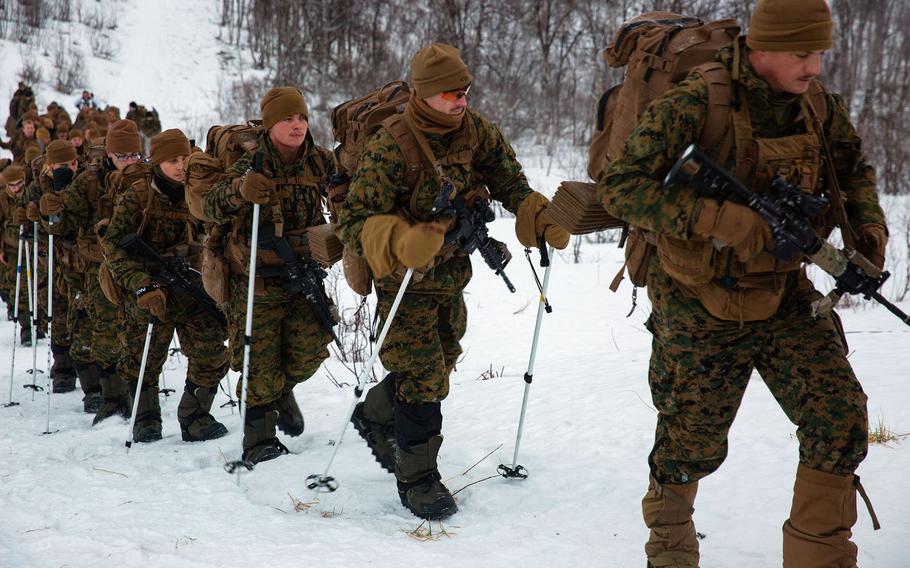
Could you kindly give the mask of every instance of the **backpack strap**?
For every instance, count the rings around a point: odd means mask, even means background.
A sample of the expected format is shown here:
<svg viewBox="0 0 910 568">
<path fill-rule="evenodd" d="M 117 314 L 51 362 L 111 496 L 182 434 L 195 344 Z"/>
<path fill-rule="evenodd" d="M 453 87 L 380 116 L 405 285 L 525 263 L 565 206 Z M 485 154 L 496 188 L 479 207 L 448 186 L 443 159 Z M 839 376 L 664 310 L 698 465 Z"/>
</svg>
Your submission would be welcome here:
<svg viewBox="0 0 910 568">
<path fill-rule="evenodd" d="M 730 129 L 732 110 L 732 90 L 734 86 L 729 70 L 720 62 L 712 62 L 697 67 L 693 70 L 700 74 L 704 80 L 708 91 L 708 98 L 706 118 L 699 139 L 699 144 L 706 150 L 715 154 L 719 163 L 724 164 L 728 159 L 733 147 L 734 137 Z"/>
</svg>

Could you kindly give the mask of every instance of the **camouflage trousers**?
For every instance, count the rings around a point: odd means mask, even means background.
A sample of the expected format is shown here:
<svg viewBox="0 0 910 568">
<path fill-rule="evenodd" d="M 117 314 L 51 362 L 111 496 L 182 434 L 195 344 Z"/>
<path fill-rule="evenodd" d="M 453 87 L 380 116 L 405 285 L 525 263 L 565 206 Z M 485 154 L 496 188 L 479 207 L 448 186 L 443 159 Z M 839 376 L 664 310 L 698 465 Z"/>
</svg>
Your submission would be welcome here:
<svg viewBox="0 0 910 568">
<path fill-rule="evenodd" d="M 198 386 L 207 387 L 216 386 L 228 371 L 228 358 L 225 343 L 227 335 L 225 327 L 189 295 L 167 290 L 165 320 L 154 325 L 150 343 L 143 383 L 157 386 L 162 368 L 167 360 L 172 339 L 176 331 L 182 353 L 187 357 L 187 379 Z M 147 330 L 149 313 L 139 307 L 132 296 L 127 294 L 126 303 L 127 318 L 120 335 L 123 353 L 117 368 L 119 377 L 129 381 L 135 381 L 139 375 Z"/>
<path fill-rule="evenodd" d="M 76 362 L 97 362 L 102 368 L 107 369 L 116 366 L 121 356 L 121 346 L 119 335 L 125 318 L 123 307 L 111 303 L 103 294 L 97 278 L 99 265 L 93 263 L 86 271 L 82 293 L 82 304 L 85 310 L 84 315 L 79 313 L 79 325 L 85 324 L 86 328 L 80 327 L 76 330 L 71 348 L 71 355 Z"/>
<path fill-rule="evenodd" d="M 68 314 L 68 327 L 70 339 L 69 349 L 70 355 L 76 364 L 84 365 L 94 362 L 91 355 L 92 337 L 91 321 L 88 314 L 86 294 L 83 289 L 85 277 L 80 273 L 68 272 L 63 274 L 67 284 L 69 309 Z"/>
<path fill-rule="evenodd" d="M 61 273 L 55 268 L 53 296 L 51 340 L 51 344 L 56 348 L 68 350 L 71 344 L 70 323 L 69 313 L 70 309 L 68 290 L 66 282 Z"/>
<path fill-rule="evenodd" d="M 262 406 L 279 399 L 287 383 L 299 383 L 309 379 L 329 356 L 327 345 L 332 341 L 331 335 L 318 324 L 306 299 L 302 296 L 288 297 L 279 278 L 265 279 L 263 293 L 254 295 L 253 322 L 250 355 L 247 399 L 250 407 Z M 236 371 L 242 371 L 247 294 L 246 275 L 236 274 L 231 277 L 231 290 L 228 308 L 230 331 L 231 366 Z M 238 381 L 237 396 L 241 397 L 242 383 Z"/>
<path fill-rule="evenodd" d="M 742 323 L 718 320 L 708 314 L 697 300 L 685 298 L 663 272 L 652 268 L 647 283 L 653 311 L 646 325 L 653 335 L 649 379 L 653 402 L 659 413 L 653 448 L 649 458 L 652 473 L 661 483 L 686 484 L 707 476 L 720 466 L 728 452 L 728 434 L 754 369 L 758 373 L 797 430 L 800 463 L 812 469 L 840 475 L 852 473 L 867 454 L 867 399 L 847 360 L 845 340 L 836 313 L 813 319 L 810 303 L 821 296 L 801 272 L 788 278 L 788 290 L 777 313 L 768 320 Z"/>
<path fill-rule="evenodd" d="M 397 375 L 396 386 L 396 397 L 399 401 L 411 403 L 441 402 L 449 393 L 449 376 L 462 352 L 460 341 L 465 334 L 467 322 L 467 312 L 462 290 L 451 292 L 405 292 L 380 353 L 381 362 L 386 369 Z M 378 306 L 382 321 L 387 317 L 398 288 L 378 288 Z"/>
</svg>

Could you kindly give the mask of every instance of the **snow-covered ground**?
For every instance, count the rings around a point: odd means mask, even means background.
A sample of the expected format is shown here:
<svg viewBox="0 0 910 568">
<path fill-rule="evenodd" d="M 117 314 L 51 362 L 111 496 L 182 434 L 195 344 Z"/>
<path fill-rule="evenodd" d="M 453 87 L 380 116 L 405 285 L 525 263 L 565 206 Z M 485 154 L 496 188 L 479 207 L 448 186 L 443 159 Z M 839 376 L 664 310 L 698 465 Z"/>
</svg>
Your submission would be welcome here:
<svg viewBox="0 0 910 568">
<path fill-rule="evenodd" d="M 493 235 L 508 242 L 515 258 L 507 270 L 519 291 L 512 295 L 480 261 L 467 292 L 469 319 L 464 358 L 452 378 L 451 396 L 443 403 L 445 441 L 439 461 L 443 477 L 457 496 L 460 513 L 443 523 L 432 523 L 432 534 L 399 504 L 393 477 L 380 469 L 361 440 L 349 428 L 330 473 L 341 483 L 337 493 L 315 494 L 306 488 L 306 476 L 323 471 L 352 398 L 352 388 L 337 388 L 327 377 L 354 380 L 335 359 L 295 392 L 307 420 L 306 432 L 297 439 L 282 438 L 293 453 L 235 478 L 221 467 L 239 455 L 241 429 L 237 412 L 216 407 L 227 399 L 219 393 L 214 414 L 231 430 L 227 438 L 205 443 L 182 443 L 176 417 L 177 397 L 163 398 L 164 440 L 125 451 L 126 423 L 115 418 L 93 429 L 78 392 L 52 397 L 51 435 L 45 435 L 47 395 L 24 391 L 31 352 L 18 350 L 12 391 L 19 406 L 0 409 L 0 567 L 100 567 L 399 566 L 407 564 L 456 568 L 505 565 L 638 567 L 644 564 L 642 547 L 647 535 L 640 510 L 655 419 L 646 382 L 650 337 L 643 325 L 648 309 L 644 293 L 630 318 L 630 289 L 625 283 L 616 295 L 607 288 L 622 259 L 614 245 L 585 245 L 580 265 L 566 252 L 555 257 L 549 294 L 554 313 L 545 316 L 519 460 L 531 474 L 524 482 L 496 477 L 496 465 L 511 462 L 537 305 L 536 289 L 508 218 L 493 223 Z M 730 435 L 730 455 L 722 469 L 701 483 L 695 520 L 702 539 L 702 565 L 707 568 L 780 566 L 780 526 L 788 513 L 798 450 L 793 428 L 756 375 Z M 213 2 L 120 2 L 117 65 L 92 60 L 89 78 L 97 95 L 124 109 L 131 99 L 158 105 L 165 128 L 185 125 L 211 111 L 210 94 L 218 82 Z M 910 432 L 906 409 L 910 394 L 907 377 L 909 329 L 879 307 L 843 311 L 854 367 L 869 397 L 870 419 L 899 433 Z M 907 441 L 873 446 L 859 471 L 884 527 L 875 533 L 862 506 L 855 530 L 861 566 L 906 567 L 910 544 L 910 493 L 906 481 L 910 458 Z M 560 179 L 576 175 L 559 166 L 549 171 L 533 148 L 518 148 L 533 185 L 551 195 Z M 0 41 L 0 99 L 14 91 L 19 48 Z M 0 322 L 0 400 L 7 401 L 13 323 Z M 168 386 L 180 388 L 186 360 L 174 355 L 164 370 Z M 71 99 L 41 89 L 38 102 Z M 905 203 L 888 201 L 893 221 Z M 45 368 L 46 342 L 39 345 L 39 368 Z"/>
</svg>

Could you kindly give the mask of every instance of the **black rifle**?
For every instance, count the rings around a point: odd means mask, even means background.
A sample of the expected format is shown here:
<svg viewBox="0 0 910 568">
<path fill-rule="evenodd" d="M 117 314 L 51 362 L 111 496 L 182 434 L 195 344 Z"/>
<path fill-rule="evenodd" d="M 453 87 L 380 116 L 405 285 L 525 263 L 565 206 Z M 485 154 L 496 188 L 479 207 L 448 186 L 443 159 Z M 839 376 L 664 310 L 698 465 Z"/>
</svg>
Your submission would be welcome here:
<svg viewBox="0 0 910 568">
<path fill-rule="evenodd" d="M 470 209 L 466 206 L 461 195 L 457 193 L 452 199 L 453 187 L 450 182 L 444 182 L 441 189 L 432 206 L 433 217 L 447 216 L 456 219 L 456 226 L 445 235 L 444 246 L 455 242 L 459 248 L 469 254 L 477 250 L 488 266 L 502 278 L 510 292 L 514 293 L 516 290 L 504 270 L 511 257 L 506 254 L 489 236 L 487 224 L 495 219 L 495 215 L 487 200 L 477 199 Z"/>
<path fill-rule="evenodd" d="M 344 348 L 334 330 L 336 319 L 332 309 L 330 300 L 324 290 L 322 283 L 327 276 L 327 272 L 311 257 L 298 258 L 285 236 L 279 238 L 274 235 L 274 226 L 264 225 L 259 231 L 258 248 L 275 251 L 284 262 L 284 266 L 275 268 L 261 268 L 256 271 L 264 277 L 280 277 L 289 295 L 294 296 L 302 295 L 306 300 L 320 326 L 331 335 L 333 340 L 340 350 Z"/>
<path fill-rule="evenodd" d="M 121 238 L 117 244 L 118 247 L 133 256 L 141 258 L 160 271 L 156 278 L 168 287 L 186 293 L 199 302 L 201 306 L 221 324 L 226 325 L 226 320 L 225 316 L 212 299 L 203 289 L 198 279 L 201 274 L 188 265 L 185 258 L 177 257 L 170 259 L 165 259 L 140 238 L 137 234 L 132 233 Z"/>
<path fill-rule="evenodd" d="M 847 247 L 839 250 L 817 235 L 809 220 L 811 216 L 819 214 L 827 203 L 825 199 L 807 194 L 780 176 L 772 182 L 773 197 L 755 194 L 693 144 L 689 146 L 672 168 L 664 180 L 664 185 L 679 183 L 691 185 L 707 196 L 721 200 L 729 199 L 747 206 L 759 214 L 770 226 L 774 240 L 774 247 L 770 252 L 776 259 L 793 260 L 803 256 L 834 278 L 837 286 L 826 297 L 812 305 L 817 314 L 831 310 L 843 294 L 860 294 L 881 304 L 909 326 L 910 317 L 878 292 L 891 273 L 881 270 L 856 251 Z"/>
</svg>

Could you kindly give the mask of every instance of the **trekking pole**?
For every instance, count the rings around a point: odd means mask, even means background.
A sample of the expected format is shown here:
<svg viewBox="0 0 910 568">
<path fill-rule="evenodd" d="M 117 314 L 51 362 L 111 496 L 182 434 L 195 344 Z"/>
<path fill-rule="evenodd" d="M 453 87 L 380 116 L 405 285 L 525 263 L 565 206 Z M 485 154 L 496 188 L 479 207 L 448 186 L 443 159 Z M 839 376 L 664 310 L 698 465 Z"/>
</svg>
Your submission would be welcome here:
<svg viewBox="0 0 910 568">
<path fill-rule="evenodd" d="M 306 478 L 308 488 L 317 491 L 334 492 L 338 487 L 337 481 L 328 474 L 342 442 L 344 434 L 354 412 L 357 404 L 363 392 L 365 382 L 372 370 L 401 301 L 413 274 L 413 269 L 409 268 L 406 273 L 388 314 L 369 360 L 360 372 L 354 391 L 355 396 L 349 408 L 339 436 L 326 466 L 322 474 L 312 474 Z"/>
<path fill-rule="evenodd" d="M 54 285 L 53 279 L 54 241 L 54 235 L 49 233 L 48 238 L 48 282 L 47 305 L 47 335 L 48 339 L 47 352 L 46 394 L 47 396 L 47 416 L 46 429 L 42 434 L 47 435 L 56 432 L 50 430 L 51 401 L 53 389 L 52 380 L 52 352 L 51 348 L 52 338 L 53 291 Z M 51 223 L 53 226 L 53 218 Z"/>
<path fill-rule="evenodd" d="M 37 309 L 35 300 L 36 296 L 33 292 L 33 282 L 37 280 L 37 262 L 33 273 L 32 269 L 32 258 L 27 243 L 24 247 L 24 254 L 26 262 L 26 277 L 27 291 L 26 295 L 29 311 L 29 330 L 31 342 L 34 345 L 37 340 L 36 335 L 36 318 L 35 313 Z M 36 367 L 33 363 L 33 367 L 26 372 L 32 374 L 32 383 L 23 385 L 23 388 L 32 389 L 32 399 L 34 402 L 34 396 L 36 391 L 42 391 L 43 387 L 36 385 Z"/>
<path fill-rule="evenodd" d="M 229 400 L 226 402 L 221 404 L 218 408 L 230 407 L 232 416 L 235 407 L 239 405 L 239 402 L 233 399 L 231 392 L 232 392 L 230 374 L 229 370 L 225 375 L 224 379 L 227 381 L 227 389 L 225 389 L 223 384 L 219 381 L 219 386 L 223 393 L 227 395 Z"/>
<path fill-rule="evenodd" d="M 255 287 L 256 264 L 258 247 L 260 204 L 253 202 L 252 215 L 252 224 L 250 240 L 250 260 L 248 274 L 248 286 L 244 336 L 243 340 L 244 345 L 242 369 L 240 411 L 241 433 L 245 428 L 245 421 L 247 410 L 247 399 L 250 353 L 252 337 L 253 314 Z M 243 459 L 243 434 L 241 434 L 241 450 L 240 459 L 225 463 L 224 468 L 229 473 L 237 473 L 236 481 L 239 486 L 241 467 L 251 471 L 254 465 Z M 263 152 L 257 151 L 254 156 L 252 170 L 258 172 L 262 171 Z"/>
<path fill-rule="evenodd" d="M 12 344 L 9 397 L 8 403 L 3 406 L 8 407 L 19 405 L 19 403 L 12 400 L 13 396 L 13 387 L 15 372 L 15 357 L 18 338 L 18 317 L 19 297 L 21 285 L 23 246 L 24 241 L 23 236 L 23 227 L 20 225 L 19 234 L 16 270 L 16 282 L 14 300 L 14 320 Z"/>
<path fill-rule="evenodd" d="M 545 267 L 544 278 L 542 286 L 530 258 L 530 252 L 527 248 L 525 251 L 540 292 L 540 297 L 530 355 L 527 370 L 524 376 L 525 385 L 513 457 L 511 467 L 501 463 L 497 469 L 504 478 L 511 478 L 524 479 L 528 477 L 527 469 L 518 464 L 519 450 L 523 429 L 530 387 L 532 382 L 540 331 L 544 312 L 551 313 L 552 309 L 546 296 L 552 265 L 549 258 L 552 254 L 552 248 L 548 252 L 542 238 L 540 244 L 541 258 L 540 266 Z"/>
<path fill-rule="evenodd" d="M 165 397 L 165 399 L 169 398 L 170 394 L 175 392 L 175 390 L 167 387 L 166 380 L 165 365 L 162 365 L 160 376 L 160 387 L 158 393 L 159 395 L 163 394 Z M 170 347 L 169 350 L 169 356 L 174 354 L 176 348 Z M 174 339 L 176 335 L 172 336 L 171 345 L 173 345 Z M 180 351 L 178 347 L 176 351 Z"/>
<path fill-rule="evenodd" d="M 32 365 L 33 383 L 34 385 L 38 371 L 37 366 L 37 338 L 39 314 L 39 283 L 40 279 L 39 268 L 39 242 L 38 223 L 33 221 L 33 265 L 34 269 L 33 286 L 33 305 L 32 344 L 33 366 Z"/>
<path fill-rule="evenodd" d="M 138 412 L 138 409 L 143 382 L 153 330 L 156 320 L 154 316 L 150 314 L 148 320 L 147 330 L 145 340 L 137 383 L 136 390 L 134 396 L 128 435 L 125 445 L 128 453 L 134 440 L 134 427 Z"/>
</svg>

